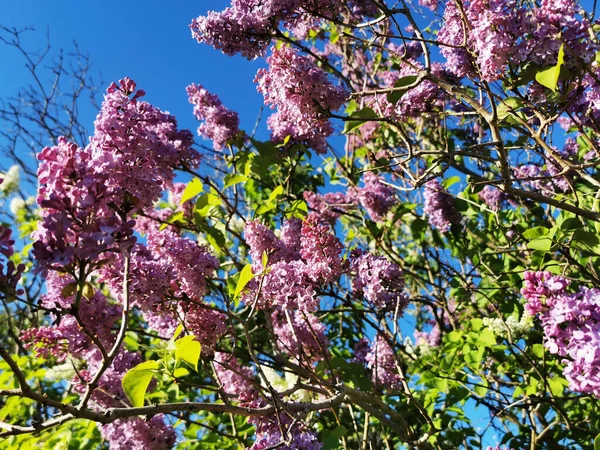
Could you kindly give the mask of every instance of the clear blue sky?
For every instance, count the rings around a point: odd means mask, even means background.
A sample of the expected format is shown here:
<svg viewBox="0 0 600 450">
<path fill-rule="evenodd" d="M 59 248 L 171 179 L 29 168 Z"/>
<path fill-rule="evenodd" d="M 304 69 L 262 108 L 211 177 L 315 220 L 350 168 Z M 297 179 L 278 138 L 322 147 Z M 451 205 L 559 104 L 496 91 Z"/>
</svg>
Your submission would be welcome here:
<svg viewBox="0 0 600 450">
<path fill-rule="evenodd" d="M 146 100 L 176 115 L 182 127 L 188 128 L 195 132 L 197 125 L 186 97 L 185 87 L 193 82 L 204 85 L 208 90 L 219 95 L 226 106 L 239 112 L 243 128 L 253 128 L 263 98 L 256 90 L 253 80 L 257 70 L 265 63 L 261 60 L 250 61 L 237 57 L 228 57 L 208 46 L 199 44 L 192 38 L 188 25 L 194 17 L 205 14 L 209 10 L 222 10 L 229 4 L 229 0 L 175 0 L 168 2 L 156 0 L 96 1 L 54 0 L 50 1 L 32 0 L 5 0 L 0 3 L 0 24 L 9 27 L 33 27 L 36 31 L 28 33 L 27 46 L 33 49 L 43 47 L 47 30 L 54 49 L 72 49 L 72 42 L 76 41 L 82 51 L 90 55 L 92 66 L 91 75 L 101 74 L 106 86 L 109 82 L 127 76 L 135 80 L 147 93 Z M 14 49 L 0 45 L 0 98 L 13 94 L 22 86 L 25 73 L 23 60 Z M 83 112 L 86 125 L 91 129 L 95 114 L 91 110 Z"/>
</svg>

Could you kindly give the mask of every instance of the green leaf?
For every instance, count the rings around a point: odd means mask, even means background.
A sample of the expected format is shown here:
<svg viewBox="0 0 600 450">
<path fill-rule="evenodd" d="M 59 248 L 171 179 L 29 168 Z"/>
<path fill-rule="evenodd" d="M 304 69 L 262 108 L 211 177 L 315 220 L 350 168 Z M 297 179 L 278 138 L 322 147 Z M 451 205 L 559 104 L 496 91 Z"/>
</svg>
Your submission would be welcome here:
<svg viewBox="0 0 600 450">
<path fill-rule="evenodd" d="M 347 120 L 344 127 L 343 134 L 346 134 L 352 131 L 372 119 L 378 118 L 378 116 L 373 109 L 366 107 L 352 114 L 350 118 L 356 120 Z"/>
<path fill-rule="evenodd" d="M 542 344 L 537 343 L 532 346 L 532 351 L 535 356 L 540 359 L 544 358 L 543 357 L 544 352 L 544 348 Z"/>
<path fill-rule="evenodd" d="M 459 176 L 453 176 L 451 177 L 442 181 L 442 186 L 446 189 L 458 182 L 462 181 L 461 180 Z"/>
<path fill-rule="evenodd" d="M 303 218 L 308 215 L 308 206 L 304 200 L 295 200 L 292 204 L 290 208 L 286 213 L 286 217 L 290 217 Z"/>
<path fill-rule="evenodd" d="M 600 434 L 599 434 L 595 437 L 594 442 L 594 450 L 600 450 Z"/>
<path fill-rule="evenodd" d="M 490 329 L 486 328 L 478 333 L 475 343 L 478 345 L 486 346 L 492 348 L 496 343 L 496 337 L 494 333 Z"/>
<path fill-rule="evenodd" d="M 279 185 L 273 190 L 269 196 L 268 201 L 269 203 L 273 203 L 277 198 L 283 194 L 283 186 Z"/>
<path fill-rule="evenodd" d="M 254 279 L 254 275 L 252 271 L 252 265 L 247 263 L 241 271 L 234 293 L 234 297 L 238 297 L 250 280 Z"/>
<path fill-rule="evenodd" d="M 183 204 L 194 197 L 203 192 L 204 187 L 202 182 L 198 178 L 194 178 L 187 184 L 183 192 L 180 202 L 180 204 Z"/>
<path fill-rule="evenodd" d="M 141 363 L 138 365 L 126 372 L 122 380 L 122 386 L 123 390 L 134 407 L 139 407 L 143 406 L 146 392 L 152 378 L 155 372 L 159 367 L 159 362 L 152 360 Z"/>
<path fill-rule="evenodd" d="M 170 224 L 176 223 L 184 218 L 184 213 L 183 211 L 179 211 L 172 214 L 166 219 L 164 223 L 162 223 L 159 229 L 161 231 L 167 227 L 169 223 Z"/>
<path fill-rule="evenodd" d="M 561 68 L 564 63 L 564 44 L 561 44 L 558 54 L 557 63 L 556 65 L 542 70 L 538 72 L 535 77 L 536 81 L 547 88 L 553 91 L 557 91 L 556 90 Z"/>
<path fill-rule="evenodd" d="M 497 114 L 499 120 L 503 120 L 507 118 L 511 114 L 515 112 L 523 106 L 522 100 L 517 97 L 509 97 L 504 99 L 502 103 L 498 105 L 496 110 Z"/>
<path fill-rule="evenodd" d="M 389 92 L 386 97 L 389 103 L 395 104 L 399 101 L 402 96 L 409 90 L 401 88 L 406 88 L 416 82 L 418 78 L 416 75 L 409 75 L 411 76 L 406 76 L 399 79 L 394 83 L 394 88 L 397 89 L 392 92 Z"/>
<path fill-rule="evenodd" d="M 194 335 L 189 335 L 177 340 L 175 343 L 176 350 L 175 351 L 175 357 L 176 361 L 183 361 L 187 363 L 194 368 L 197 373 L 198 369 L 198 362 L 200 358 L 201 350 L 201 344 L 196 340 Z"/>
<path fill-rule="evenodd" d="M 224 184 L 223 189 L 227 189 L 227 188 L 237 184 L 240 183 L 248 181 L 248 177 L 244 175 L 240 174 L 229 174 L 224 177 Z"/>
<path fill-rule="evenodd" d="M 549 232 L 548 228 L 542 226 L 538 226 L 531 229 L 527 230 L 523 233 L 523 237 L 529 240 L 531 240 L 541 238 L 547 236 Z"/>
<path fill-rule="evenodd" d="M 553 243 L 551 239 L 543 238 L 539 239 L 535 239 L 531 241 L 527 244 L 527 247 L 533 250 L 539 250 L 544 252 L 548 252 L 551 248 Z"/>
</svg>

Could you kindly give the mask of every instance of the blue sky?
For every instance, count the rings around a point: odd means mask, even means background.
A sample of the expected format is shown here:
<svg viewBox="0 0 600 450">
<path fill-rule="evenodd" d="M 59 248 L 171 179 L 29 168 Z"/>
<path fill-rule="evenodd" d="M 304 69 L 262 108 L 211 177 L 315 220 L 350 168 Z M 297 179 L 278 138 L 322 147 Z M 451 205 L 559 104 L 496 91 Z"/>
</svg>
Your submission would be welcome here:
<svg viewBox="0 0 600 450">
<path fill-rule="evenodd" d="M 187 101 L 185 87 L 193 82 L 204 85 L 208 90 L 219 95 L 226 106 L 239 112 L 243 128 L 249 129 L 253 127 L 263 101 L 253 82 L 257 70 L 265 63 L 260 60 L 250 61 L 237 57 L 228 57 L 208 46 L 199 44 L 192 38 L 188 25 L 194 17 L 205 14 L 209 10 L 221 10 L 230 4 L 228 0 L 205 0 L 199 1 L 183 0 L 168 2 L 156 0 L 138 1 L 106 1 L 96 2 L 65 0 L 40 1 L 32 0 L 3 1 L 0 10 L 0 22 L 3 26 L 20 28 L 28 26 L 36 30 L 28 33 L 25 43 L 29 49 L 43 49 L 47 30 L 54 50 L 71 50 L 75 40 L 82 51 L 90 55 L 92 66 L 91 74 L 104 80 L 103 91 L 110 82 L 127 76 L 135 80 L 147 93 L 146 100 L 176 115 L 182 127 L 195 130 L 197 123 L 192 115 L 192 108 Z M 0 44 L 0 98 L 15 94 L 22 85 L 26 73 L 23 60 L 16 51 Z M 91 130 L 95 112 L 91 109 L 82 112 L 86 124 Z"/>
</svg>

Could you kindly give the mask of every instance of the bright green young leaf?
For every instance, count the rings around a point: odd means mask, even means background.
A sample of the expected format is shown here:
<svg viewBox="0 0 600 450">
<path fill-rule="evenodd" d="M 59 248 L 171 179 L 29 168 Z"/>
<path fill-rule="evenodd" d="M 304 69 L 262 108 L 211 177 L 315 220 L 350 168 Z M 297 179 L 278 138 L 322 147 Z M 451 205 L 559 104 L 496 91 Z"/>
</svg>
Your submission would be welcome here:
<svg viewBox="0 0 600 450">
<path fill-rule="evenodd" d="M 193 198 L 202 192 L 204 188 L 202 183 L 199 178 L 194 178 L 187 184 L 181 197 L 180 204 L 184 204 L 187 201 Z"/>
<path fill-rule="evenodd" d="M 550 90 L 555 91 L 557 86 L 561 68 L 564 63 L 564 44 L 561 44 L 558 54 L 557 63 L 556 65 L 545 69 L 538 72 L 535 77 L 536 81 Z"/>
<path fill-rule="evenodd" d="M 600 434 L 599 434 L 595 437 L 594 442 L 594 450 L 600 450 Z"/>
<path fill-rule="evenodd" d="M 525 231 L 523 234 L 523 238 L 530 240 L 541 238 L 547 236 L 549 232 L 548 228 L 542 226 L 538 226 Z"/>
<path fill-rule="evenodd" d="M 261 261 L 263 269 L 265 269 L 267 266 L 269 257 L 266 251 L 263 251 L 263 253 L 261 257 Z"/>
<path fill-rule="evenodd" d="M 370 120 L 378 118 L 377 113 L 372 109 L 367 107 L 353 113 L 350 117 L 351 119 L 346 121 L 344 129 L 342 134 L 347 134 Z"/>
<path fill-rule="evenodd" d="M 397 89 L 387 94 L 387 99 L 389 103 L 395 104 L 399 101 L 402 96 L 408 91 L 407 87 L 413 84 L 417 81 L 418 77 L 415 75 L 410 75 L 401 78 L 397 80 L 394 84 L 394 88 Z"/>
<path fill-rule="evenodd" d="M 227 188 L 237 184 L 240 183 L 248 181 L 248 177 L 244 175 L 240 174 L 229 174 L 224 177 L 224 184 L 223 189 L 227 189 Z"/>
<path fill-rule="evenodd" d="M 152 360 L 141 363 L 138 365 L 126 372 L 122 380 L 122 386 L 125 393 L 134 407 L 139 407 L 143 406 L 146 392 L 152 378 L 155 372 L 159 367 L 159 362 Z"/>
<path fill-rule="evenodd" d="M 523 106 L 522 100 L 516 97 L 509 97 L 505 99 L 497 107 L 497 115 L 499 120 L 503 120 L 507 118 L 511 113 L 515 112 Z"/>
<path fill-rule="evenodd" d="M 548 252 L 551 248 L 553 243 L 551 239 L 543 238 L 539 238 L 541 239 L 535 239 L 529 242 L 528 241 L 527 247 L 533 250 L 539 250 L 544 252 Z"/>
<path fill-rule="evenodd" d="M 270 203 L 274 202 L 277 198 L 283 194 L 283 186 L 279 185 L 273 190 L 269 196 L 268 201 Z"/>
<path fill-rule="evenodd" d="M 175 351 L 175 357 L 176 361 L 183 361 L 187 363 L 194 368 L 197 373 L 198 369 L 198 362 L 200 358 L 201 350 L 201 344 L 196 340 L 194 335 L 189 335 L 177 340 L 175 343 L 176 350 Z"/>
<path fill-rule="evenodd" d="M 254 279 L 254 275 L 252 271 L 252 264 L 246 264 L 242 270 L 241 270 L 237 285 L 236 286 L 234 294 L 234 297 L 238 297 L 250 280 Z"/>
</svg>

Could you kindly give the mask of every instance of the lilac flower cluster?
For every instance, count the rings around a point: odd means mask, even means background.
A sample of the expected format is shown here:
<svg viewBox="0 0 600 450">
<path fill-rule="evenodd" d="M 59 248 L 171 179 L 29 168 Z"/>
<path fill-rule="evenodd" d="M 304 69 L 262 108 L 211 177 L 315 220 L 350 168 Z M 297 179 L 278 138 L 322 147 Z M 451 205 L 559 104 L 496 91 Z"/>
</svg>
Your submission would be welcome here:
<svg viewBox="0 0 600 450">
<path fill-rule="evenodd" d="M 289 47 L 284 46 L 278 49 L 274 48 L 272 54 L 267 60 L 269 69 L 259 69 L 255 80 L 258 84 L 257 88 L 264 96 L 266 105 L 277 108 L 277 112 L 269 117 L 268 124 L 272 134 L 272 140 L 279 143 L 283 142 L 286 137 L 290 136 L 293 143 L 302 143 L 322 154 L 326 152 L 326 138 L 332 134 L 333 130 L 327 118 L 327 112 L 339 109 L 349 96 L 343 88 L 334 86 L 329 80 L 326 73 L 320 68 L 316 66 L 312 59 L 301 55 Z"/>
<path fill-rule="evenodd" d="M 42 270 L 72 268 L 77 261 L 95 261 L 113 258 L 116 253 L 129 250 L 134 243 L 131 215 L 151 206 L 160 196 L 162 190 L 173 181 L 175 167 L 196 164 L 199 156 L 191 147 L 192 139 L 190 132 L 178 130 L 175 118 L 138 99 L 144 95 L 143 91 L 135 91 L 135 83 L 127 78 L 110 86 L 95 124 L 95 131 L 88 146 L 82 149 L 60 137 L 57 146 L 44 148 L 37 157 L 41 162 L 38 169 L 40 187 L 37 200 L 42 210 L 42 220 L 34 236 L 36 240 L 33 252 Z"/>
<path fill-rule="evenodd" d="M 265 450 L 271 448 L 278 448 L 290 450 L 320 450 L 323 446 L 318 441 L 313 433 L 309 432 L 301 422 L 295 421 L 288 413 L 278 413 L 270 416 L 250 418 L 249 422 L 256 425 L 256 440 L 249 450 Z M 231 354 L 216 351 L 214 359 L 215 371 L 225 393 L 242 406 L 253 408 L 259 408 L 268 405 L 268 400 L 261 396 L 256 386 L 256 376 L 249 367 L 242 367 L 237 359 Z"/>
<path fill-rule="evenodd" d="M 437 178 L 429 181 L 425 184 L 424 195 L 425 199 L 424 210 L 425 215 L 427 215 L 429 223 L 441 232 L 446 232 L 450 229 L 451 225 L 460 223 L 461 217 L 454 205 L 453 197 L 445 190 Z"/>
<path fill-rule="evenodd" d="M 505 194 L 497 188 L 489 185 L 486 185 L 478 194 L 479 198 L 493 211 L 498 211 L 501 205 L 505 198 Z"/>
<path fill-rule="evenodd" d="M 327 18 L 333 18 L 339 14 L 344 6 L 348 6 L 351 12 L 350 20 L 357 22 L 365 15 L 375 15 L 379 10 L 370 2 L 363 0 L 354 0 L 347 4 L 338 0 L 321 0 L 317 2 L 310 0 L 232 0 L 231 6 L 220 12 L 211 11 L 206 15 L 194 19 L 191 24 L 192 35 L 198 42 L 210 45 L 228 55 L 234 55 L 238 53 L 250 60 L 264 55 L 281 21 L 297 38 L 304 39 L 307 35 L 309 30 L 318 28 L 321 20 L 316 17 Z"/>
<path fill-rule="evenodd" d="M 365 208 L 373 220 L 380 222 L 385 220 L 387 214 L 393 205 L 397 204 L 397 200 L 391 187 L 384 184 L 379 176 L 371 172 L 366 172 L 363 177 L 364 187 L 351 190 L 350 195 L 355 198 L 358 203 Z"/>
<path fill-rule="evenodd" d="M 374 384 L 387 389 L 397 389 L 401 380 L 397 369 L 394 351 L 383 337 L 378 333 L 375 339 L 371 346 L 370 350 L 365 359 L 372 372 L 372 379 Z"/>
<path fill-rule="evenodd" d="M 517 64 L 527 61 L 543 66 L 555 64 L 560 45 L 563 43 L 584 61 L 589 61 L 593 56 L 595 50 L 586 34 L 589 24 L 585 18 L 577 18 L 578 8 L 573 0 L 566 0 L 558 2 L 552 0 L 542 1 L 539 6 L 520 5 L 513 0 L 473 0 L 462 2 L 452 0 L 447 2 L 443 24 L 438 35 L 438 40 L 442 43 L 441 52 L 447 59 L 446 67 L 458 77 L 479 75 L 484 81 L 493 81 L 502 77 L 509 62 Z M 567 61 L 567 65 L 576 64 L 576 61 Z"/>
<path fill-rule="evenodd" d="M 309 206 L 315 213 L 320 221 L 328 223 L 333 226 L 343 212 L 348 210 L 354 203 L 352 196 L 339 192 L 332 192 L 321 195 L 310 191 L 305 191 L 303 195 Z"/>
<path fill-rule="evenodd" d="M 324 327 L 313 313 L 319 306 L 317 291 L 318 287 L 337 281 L 345 270 L 345 265 L 340 256 L 342 246 L 329 227 L 320 223 L 316 217 L 310 216 L 303 221 L 296 219 L 285 222 L 282 228 L 281 239 L 277 238 L 273 231 L 256 221 L 246 223 L 245 233 L 253 263 L 253 270 L 258 278 L 249 283 L 250 291 L 243 296 L 244 301 L 271 313 L 277 344 L 281 350 L 296 357 L 307 356 L 313 359 L 320 359 L 323 355 L 323 350 L 327 348 L 327 340 Z M 268 268 L 264 273 L 261 261 L 264 252 L 268 255 Z M 262 281 L 257 280 L 264 277 Z"/>
<path fill-rule="evenodd" d="M 222 150 L 228 142 L 240 134 L 239 125 L 239 118 L 237 113 L 227 109 L 216 95 L 210 93 L 200 85 L 192 84 L 187 89 L 189 101 L 194 107 L 194 115 L 199 121 L 203 121 L 197 130 L 198 135 L 213 141 L 215 150 Z"/>
<path fill-rule="evenodd" d="M 521 292 L 527 301 L 525 308 L 531 315 L 538 314 L 544 330 L 545 340 L 544 345 L 552 353 L 564 357 L 563 362 L 565 366 L 563 373 L 573 390 L 592 394 L 600 398 L 600 290 L 581 287 L 576 293 L 570 294 L 566 290 L 570 283 L 568 279 L 546 272 L 525 272 L 524 277 L 524 285 Z"/>
<path fill-rule="evenodd" d="M 16 295 L 22 295 L 24 291 L 17 288 L 18 284 L 25 269 L 25 265 L 23 264 L 15 265 L 13 261 L 8 260 L 6 261 L 0 261 L 0 293 L 7 301 L 12 301 Z M 14 254 L 14 247 L 15 241 L 11 237 L 13 231 L 0 225 L 0 254 L 1 254 L 8 258 Z"/>
<path fill-rule="evenodd" d="M 397 311 L 400 316 L 407 305 L 408 299 L 406 295 L 403 291 L 404 283 L 402 272 L 399 266 L 382 257 L 378 257 L 369 253 L 359 252 L 355 252 L 352 259 L 351 268 L 355 275 L 352 281 L 352 288 L 356 296 L 363 296 L 373 308 L 385 311 Z"/>
</svg>

